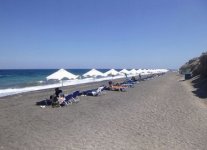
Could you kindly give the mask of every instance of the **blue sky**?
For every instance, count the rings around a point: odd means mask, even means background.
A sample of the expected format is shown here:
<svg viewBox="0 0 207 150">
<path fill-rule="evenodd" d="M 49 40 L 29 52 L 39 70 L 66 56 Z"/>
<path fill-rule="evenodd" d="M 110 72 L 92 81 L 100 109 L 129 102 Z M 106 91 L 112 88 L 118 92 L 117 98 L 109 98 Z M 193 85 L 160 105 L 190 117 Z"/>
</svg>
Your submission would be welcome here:
<svg viewBox="0 0 207 150">
<path fill-rule="evenodd" d="M 8 69 L 12 68 L 16 69 L 37 68 L 138 68 L 178 68 L 188 60 L 194 57 L 199 56 L 202 52 L 207 51 L 207 0 L 100 0 L 4 0 L 0 0 L 0 69 Z"/>
</svg>

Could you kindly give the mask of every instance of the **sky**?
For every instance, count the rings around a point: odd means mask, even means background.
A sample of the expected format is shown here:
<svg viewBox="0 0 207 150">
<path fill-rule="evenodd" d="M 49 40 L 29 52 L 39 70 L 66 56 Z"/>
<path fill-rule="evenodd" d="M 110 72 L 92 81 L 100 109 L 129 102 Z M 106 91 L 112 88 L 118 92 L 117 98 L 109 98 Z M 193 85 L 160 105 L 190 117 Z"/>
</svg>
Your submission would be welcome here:
<svg viewBox="0 0 207 150">
<path fill-rule="evenodd" d="M 176 69 L 190 59 L 201 55 L 201 53 L 207 51 L 207 0 L 0 0 L 0 69 L 34 69 L 65 68 L 69 69 L 76 68 L 151 68 L 167 68 Z"/>
</svg>

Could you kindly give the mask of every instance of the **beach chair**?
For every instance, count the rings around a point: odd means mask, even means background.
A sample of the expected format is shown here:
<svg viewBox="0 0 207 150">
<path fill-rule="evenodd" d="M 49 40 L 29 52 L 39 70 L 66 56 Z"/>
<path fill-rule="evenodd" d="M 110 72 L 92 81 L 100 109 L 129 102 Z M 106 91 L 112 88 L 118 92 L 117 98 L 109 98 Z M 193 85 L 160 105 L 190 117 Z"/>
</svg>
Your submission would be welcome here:
<svg viewBox="0 0 207 150">
<path fill-rule="evenodd" d="M 68 94 L 70 95 L 65 96 L 65 102 L 63 102 L 67 105 L 68 105 L 72 104 L 73 100 L 73 94 Z"/>
<path fill-rule="evenodd" d="M 106 87 L 102 86 L 97 89 L 85 91 L 81 92 L 84 94 L 82 95 L 91 96 L 97 96 L 101 95 L 103 90 L 104 90 L 104 88 Z"/>
<path fill-rule="evenodd" d="M 135 86 L 135 85 L 130 83 L 121 83 L 120 85 L 132 88 L 136 87 Z"/>
<path fill-rule="evenodd" d="M 35 105 L 42 106 L 50 106 L 52 104 L 52 100 L 48 99 L 43 100 L 35 103 L 37 104 Z"/>
<path fill-rule="evenodd" d="M 126 80 L 122 83 L 129 84 L 134 84 L 138 83 L 138 81 L 134 81 L 130 79 L 128 80 Z"/>
<path fill-rule="evenodd" d="M 94 93 L 94 95 L 98 96 L 102 94 L 105 87 L 103 86 L 99 87 Z"/>
<path fill-rule="evenodd" d="M 95 90 L 91 91 L 92 95 L 95 96 L 100 96 L 101 95 L 104 88 L 102 85 L 101 87 L 100 87 Z"/>
<path fill-rule="evenodd" d="M 63 102 L 67 105 L 71 105 L 70 104 L 79 102 L 80 99 L 79 98 L 80 92 L 78 91 L 77 91 L 73 92 L 73 93 L 66 96 L 65 97 L 65 101 Z"/>
<path fill-rule="evenodd" d="M 72 96 L 73 102 L 77 102 L 76 103 L 80 101 L 79 96 L 81 95 L 79 91 L 74 91 L 76 92 L 73 92 Z"/>
</svg>

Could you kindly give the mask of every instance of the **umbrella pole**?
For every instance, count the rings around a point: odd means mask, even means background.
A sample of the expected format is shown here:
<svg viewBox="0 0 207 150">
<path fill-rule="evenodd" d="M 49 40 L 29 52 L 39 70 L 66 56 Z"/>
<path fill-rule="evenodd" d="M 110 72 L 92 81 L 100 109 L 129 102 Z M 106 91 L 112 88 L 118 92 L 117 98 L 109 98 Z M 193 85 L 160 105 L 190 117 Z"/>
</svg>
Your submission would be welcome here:
<svg viewBox="0 0 207 150">
<path fill-rule="evenodd" d="M 63 80 L 61 80 L 62 82 L 62 88 L 63 86 Z"/>
</svg>

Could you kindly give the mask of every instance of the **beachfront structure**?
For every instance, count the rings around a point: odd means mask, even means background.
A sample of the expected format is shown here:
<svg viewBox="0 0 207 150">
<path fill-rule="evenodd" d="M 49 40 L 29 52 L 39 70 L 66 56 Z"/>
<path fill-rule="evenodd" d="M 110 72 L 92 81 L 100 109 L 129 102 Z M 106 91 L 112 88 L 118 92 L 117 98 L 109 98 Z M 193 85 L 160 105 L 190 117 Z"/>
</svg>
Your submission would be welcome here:
<svg viewBox="0 0 207 150">
<path fill-rule="evenodd" d="M 94 77 L 103 76 L 105 75 L 101 72 L 95 69 L 93 69 L 87 72 L 88 73 L 83 74 L 83 77 L 86 77 L 84 78 L 89 77 Z"/>
</svg>

